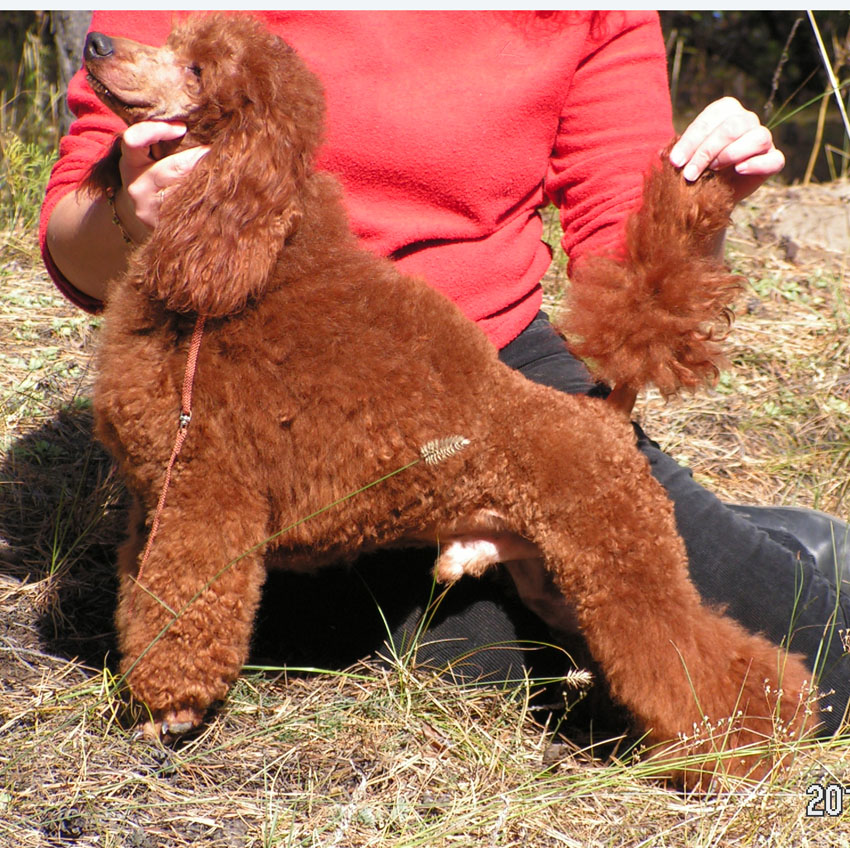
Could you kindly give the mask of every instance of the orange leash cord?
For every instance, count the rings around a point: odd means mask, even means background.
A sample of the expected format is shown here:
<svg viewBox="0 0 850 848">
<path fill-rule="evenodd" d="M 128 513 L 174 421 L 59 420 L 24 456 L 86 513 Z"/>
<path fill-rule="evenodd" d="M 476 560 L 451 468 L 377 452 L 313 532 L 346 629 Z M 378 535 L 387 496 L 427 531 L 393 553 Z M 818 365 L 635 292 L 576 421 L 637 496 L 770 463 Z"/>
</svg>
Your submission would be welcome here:
<svg viewBox="0 0 850 848">
<path fill-rule="evenodd" d="M 159 526 L 175 464 L 185 441 L 192 414 L 192 403 L 193 389 L 199 351 L 203 336 L 205 321 L 204 315 L 199 315 L 196 322 L 189 349 L 182 390 L 181 407 L 177 432 L 171 456 L 166 469 L 165 478 L 148 537 L 141 559 L 138 572 L 135 579 L 134 598 L 136 589 L 140 584 L 144 568 L 149 558 Z"/>
</svg>

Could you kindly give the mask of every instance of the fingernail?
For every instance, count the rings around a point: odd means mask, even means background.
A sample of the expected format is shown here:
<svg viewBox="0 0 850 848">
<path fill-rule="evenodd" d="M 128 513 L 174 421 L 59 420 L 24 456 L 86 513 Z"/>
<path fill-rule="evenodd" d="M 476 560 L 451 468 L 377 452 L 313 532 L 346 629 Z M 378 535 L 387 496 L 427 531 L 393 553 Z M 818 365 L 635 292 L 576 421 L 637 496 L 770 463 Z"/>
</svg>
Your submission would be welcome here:
<svg viewBox="0 0 850 848">
<path fill-rule="evenodd" d="M 680 168 L 684 163 L 684 158 L 682 154 L 678 149 L 674 147 L 670 152 L 669 156 L 669 160 L 672 165 L 676 168 Z"/>
</svg>

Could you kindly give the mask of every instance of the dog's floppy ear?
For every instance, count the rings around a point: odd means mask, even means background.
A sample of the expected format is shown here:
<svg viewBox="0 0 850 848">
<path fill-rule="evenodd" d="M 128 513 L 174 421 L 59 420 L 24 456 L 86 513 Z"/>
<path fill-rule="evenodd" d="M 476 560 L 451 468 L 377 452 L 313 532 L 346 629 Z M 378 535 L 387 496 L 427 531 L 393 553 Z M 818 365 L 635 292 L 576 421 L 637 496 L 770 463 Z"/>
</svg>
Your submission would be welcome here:
<svg viewBox="0 0 850 848">
<path fill-rule="evenodd" d="M 293 151 L 271 134 L 265 126 L 227 127 L 221 136 L 213 140 L 210 150 L 174 189 L 165 195 L 158 226 L 141 251 L 147 274 L 144 282 L 150 295 L 175 311 L 201 313 L 211 317 L 222 317 L 240 311 L 249 300 L 263 294 L 280 250 L 300 220 L 300 192 L 304 177 L 305 165 L 294 160 Z"/>
<path fill-rule="evenodd" d="M 202 91 L 186 137 L 211 149 L 164 199 L 158 226 L 140 253 L 146 268 L 148 293 L 173 310 L 222 317 L 239 311 L 268 288 L 279 253 L 299 225 L 312 162 L 322 134 L 324 99 L 320 83 L 288 45 L 263 29 L 255 20 L 241 16 L 211 16 L 189 22 L 189 39 L 181 32 L 175 37 L 189 41 L 189 49 L 202 55 Z"/>
</svg>

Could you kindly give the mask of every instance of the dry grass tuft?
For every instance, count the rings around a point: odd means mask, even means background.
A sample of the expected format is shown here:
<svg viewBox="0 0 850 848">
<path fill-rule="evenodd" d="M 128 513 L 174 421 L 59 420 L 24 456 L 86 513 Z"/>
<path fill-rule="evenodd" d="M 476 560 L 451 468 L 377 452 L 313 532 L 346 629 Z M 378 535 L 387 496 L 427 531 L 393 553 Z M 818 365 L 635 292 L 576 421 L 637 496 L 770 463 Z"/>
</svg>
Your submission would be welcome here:
<svg viewBox="0 0 850 848">
<path fill-rule="evenodd" d="M 655 780 L 660 769 L 646 754 L 630 755 L 625 739 L 590 751 L 553 733 L 555 719 L 532 705 L 532 681 L 511 691 L 456 687 L 401 659 L 389 667 L 361 664 L 346 672 L 295 676 L 283 669 L 248 669 L 221 710 L 200 734 L 170 751 L 139 741 L 127 726 L 112 674 L 113 551 L 123 522 L 122 492 L 102 451 L 91 443 L 90 367 L 97 322 L 80 315 L 53 292 L 43 273 L 14 249 L 0 258 L 0 699 L 0 843 L 15 848 L 67 845 L 143 848 L 263 846 L 585 846 L 846 845 L 850 795 L 837 794 L 850 780 L 850 748 L 844 740 L 826 743 L 766 742 L 794 755 L 790 768 L 759 784 L 721 780 L 722 793 L 705 797 L 676 794 Z M 714 390 L 667 404 L 651 395 L 641 402 L 640 414 L 649 433 L 692 467 L 698 478 L 730 501 L 814 505 L 846 516 L 850 430 L 847 256 L 786 236 L 777 211 L 817 202 L 784 189 L 769 189 L 744 213 L 729 241 L 736 268 L 753 280 L 732 336 L 735 367 Z M 683 765 L 694 740 L 681 740 Z M 812 784 L 824 787 L 825 798 L 806 792 Z M 840 801 L 844 815 L 825 815 Z"/>
</svg>

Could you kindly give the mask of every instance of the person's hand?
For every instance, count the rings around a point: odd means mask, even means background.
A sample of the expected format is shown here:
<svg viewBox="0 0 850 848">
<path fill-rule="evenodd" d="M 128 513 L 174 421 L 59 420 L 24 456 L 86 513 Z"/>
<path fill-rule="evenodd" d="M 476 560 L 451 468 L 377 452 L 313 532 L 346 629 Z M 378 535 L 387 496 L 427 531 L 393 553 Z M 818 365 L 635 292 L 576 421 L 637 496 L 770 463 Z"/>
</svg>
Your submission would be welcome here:
<svg viewBox="0 0 850 848">
<path fill-rule="evenodd" d="M 708 105 L 692 122 L 673 147 L 669 159 L 674 166 L 682 169 L 683 176 L 690 181 L 696 180 L 707 168 L 723 172 L 733 189 L 737 202 L 754 192 L 769 177 L 781 171 L 785 163 L 784 155 L 775 146 L 769 129 L 763 125 L 756 114 L 747 110 L 733 97 L 725 97 Z"/>
<path fill-rule="evenodd" d="M 167 150 L 170 143 L 177 144 L 186 132 L 186 125 L 152 121 L 144 121 L 132 125 L 124 132 L 121 143 L 122 153 L 119 165 L 123 187 L 116 193 L 115 203 L 119 217 L 124 227 L 136 242 L 142 242 L 157 224 L 162 203 L 168 191 L 186 175 L 209 150 L 205 147 L 190 148 L 156 159 L 157 151 Z"/>
</svg>

